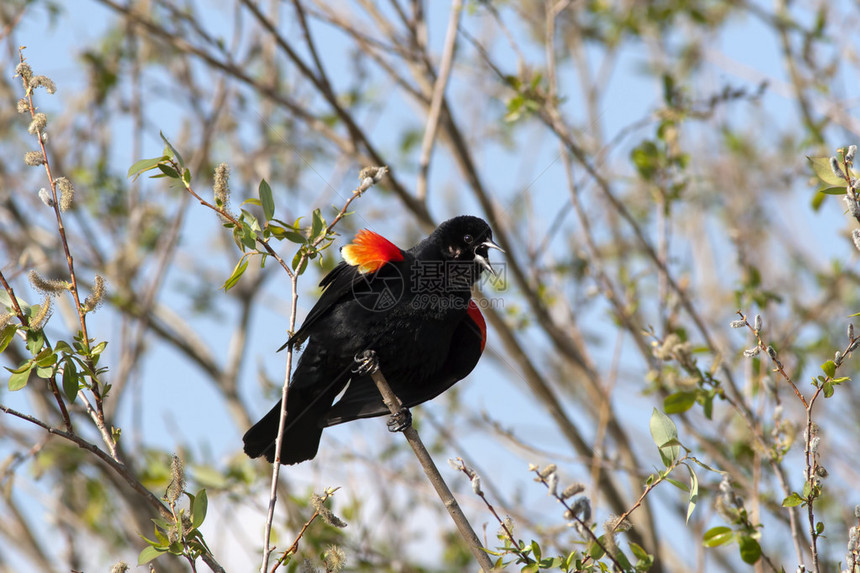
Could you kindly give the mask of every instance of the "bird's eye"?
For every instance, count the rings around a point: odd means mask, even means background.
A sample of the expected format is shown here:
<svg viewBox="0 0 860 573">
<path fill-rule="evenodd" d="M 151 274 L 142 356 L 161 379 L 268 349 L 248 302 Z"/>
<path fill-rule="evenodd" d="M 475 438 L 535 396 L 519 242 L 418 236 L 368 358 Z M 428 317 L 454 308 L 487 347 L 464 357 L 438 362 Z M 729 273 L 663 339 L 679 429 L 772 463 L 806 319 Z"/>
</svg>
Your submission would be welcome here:
<svg viewBox="0 0 860 573">
<path fill-rule="evenodd" d="M 470 244 L 473 242 L 473 238 L 472 235 L 468 234 L 466 234 L 463 238 L 463 239 L 466 244 Z"/>
</svg>

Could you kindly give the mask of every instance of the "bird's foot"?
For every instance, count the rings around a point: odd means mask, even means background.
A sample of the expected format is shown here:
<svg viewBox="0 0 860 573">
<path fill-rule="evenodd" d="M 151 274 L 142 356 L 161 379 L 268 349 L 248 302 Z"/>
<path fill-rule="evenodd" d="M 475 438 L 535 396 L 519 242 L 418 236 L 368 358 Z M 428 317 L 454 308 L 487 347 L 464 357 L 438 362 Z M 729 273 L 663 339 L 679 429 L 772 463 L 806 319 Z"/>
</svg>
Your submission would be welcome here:
<svg viewBox="0 0 860 573">
<path fill-rule="evenodd" d="M 354 357 L 356 365 L 352 372 L 361 375 L 369 375 L 377 371 L 379 367 L 379 362 L 375 351 L 369 349 L 358 353 Z"/>
<path fill-rule="evenodd" d="M 390 416 L 387 422 L 387 426 L 390 432 L 403 432 L 412 425 L 412 417 L 411 413 L 407 408 L 403 408 L 398 412 Z"/>
</svg>

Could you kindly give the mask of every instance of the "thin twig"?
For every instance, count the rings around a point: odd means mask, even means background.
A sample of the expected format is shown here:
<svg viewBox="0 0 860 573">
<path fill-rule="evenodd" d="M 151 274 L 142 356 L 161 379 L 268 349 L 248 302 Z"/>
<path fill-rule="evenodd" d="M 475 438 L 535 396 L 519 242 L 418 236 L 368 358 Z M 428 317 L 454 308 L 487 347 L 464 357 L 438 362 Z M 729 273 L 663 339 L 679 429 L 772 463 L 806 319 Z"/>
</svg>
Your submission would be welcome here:
<svg viewBox="0 0 860 573">
<path fill-rule="evenodd" d="M 501 518 L 480 487 L 474 486 L 477 474 L 473 469 L 467 466 L 462 458 L 459 457 L 448 462 L 455 466 L 467 476 L 472 481 L 474 493 L 479 496 L 486 506 L 496 519 L 510 544 L 510 550 L 514 552 L 526 565 L 535 562 L 520 547 L 510 528 L 506 522 Z"/>
<path fill-rule="evenodd" d="M 27 319 L 20 306 L 13 290 L 6 280 L 1 270 L 0 272 L 0 282 L 9 297 L 16 316 L 23 326 L 28 327 L 29 325 Z"/>
<path fill-rule="evenodd" d="M 421 150 L 419 165 L 419 173 L 416 185 L 416 195 L 419 200 L 426 201 L 429 169 L 432 152 L 436 138 L 441 111 L 445 93 L 451 71 L 462 10 L 462 0 L 452 0 L 451 11 L 437 78 L 433 90 Z"/>
</svg>

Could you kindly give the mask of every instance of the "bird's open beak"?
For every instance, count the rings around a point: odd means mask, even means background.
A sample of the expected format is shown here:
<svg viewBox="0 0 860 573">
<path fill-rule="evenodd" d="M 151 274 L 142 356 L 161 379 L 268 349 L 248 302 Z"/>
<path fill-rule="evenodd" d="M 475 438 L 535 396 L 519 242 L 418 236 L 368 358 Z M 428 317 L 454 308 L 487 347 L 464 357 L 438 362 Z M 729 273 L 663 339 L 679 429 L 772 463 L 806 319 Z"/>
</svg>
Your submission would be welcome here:
<svg viewBox="0 0 860 573">
<path fill-rule="evenodd" d="M 475 256 L 475 260 L 489 272 L 494 278 L 498 278 L 498 275 L 491 265 L 487 255 L 485 256 L 478 253 L 478 248 L 484 247 L 488 249 L 493 248 L 498 250 L 503 253 L 506 252 L 489 238 L 476 247 Z"/>
</svg>

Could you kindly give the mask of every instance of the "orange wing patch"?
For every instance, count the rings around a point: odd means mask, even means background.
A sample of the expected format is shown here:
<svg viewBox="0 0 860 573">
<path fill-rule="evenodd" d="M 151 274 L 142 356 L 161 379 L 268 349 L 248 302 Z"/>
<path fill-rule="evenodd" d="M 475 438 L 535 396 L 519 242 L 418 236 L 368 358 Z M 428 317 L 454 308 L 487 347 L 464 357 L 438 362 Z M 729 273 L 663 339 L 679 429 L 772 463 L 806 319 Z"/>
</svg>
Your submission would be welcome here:
<svg viewBox="0 0 860 573">
<path fill-rule="evenodd" d="M 350 265 L 358 267 L 359 272 L 363 274 L 375 272 L 387 262 L 398 262 L 404 259 L 402 251 L 395 245 L 380 235 L 366 229 L 362 229 L 356 235 L 353 242 L 342 247 L 341 252 L 344 261 Z"/>
<path fill-rule="evenodd" d="M 481 337 L 481 353 L 484 350 L 487 338 L 487 329 L 485 320 L 474 300 L 470 300 L 467 310 L 468 315 L 479 329 Z"/>
</svg>

